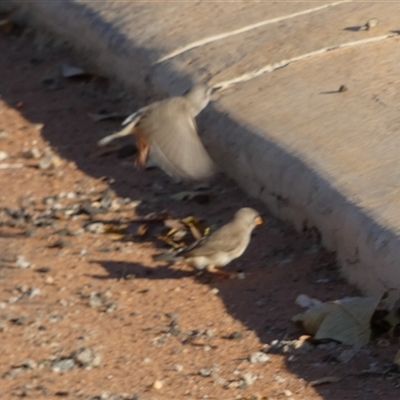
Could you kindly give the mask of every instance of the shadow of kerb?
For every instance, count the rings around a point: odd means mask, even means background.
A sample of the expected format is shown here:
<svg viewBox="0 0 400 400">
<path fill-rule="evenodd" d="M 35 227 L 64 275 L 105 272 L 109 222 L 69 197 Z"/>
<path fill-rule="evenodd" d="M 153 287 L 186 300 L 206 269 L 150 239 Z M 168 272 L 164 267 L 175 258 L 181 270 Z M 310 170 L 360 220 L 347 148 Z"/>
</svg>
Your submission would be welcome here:
<svg viewBox="0 0 400 400">
<path fill-rule="evenodd" d="M 400 239 L 396 232 L 380 224 L 360 206 L 350 201 L 331 184 L 329 177 L 325 178 L 321 173 L 296 155 L 289 152 L 270 139 L 265 132 L 259 132 L 255 129 L 238 124 L 228 115 L 212 104 L 199 116 L 199 124 L 205 135 L 205 141 L 211 154 L 225 172 L 236 180 L 247 193 L 262 200 L 274 215 L 295 224 L 297 230 L 301 231 L 305 228 L 316 227 L 321 233 L 324 245 L 331 251 L 336 251 L 339 263 L 346 277 L 367 293 L 377 294 L 389 288 L 394 289 L 393 296 L 399 297 L 400 283 L 400 270 L 397 265 L 400 258 Z"/>
<path fill-rule="evenodd" d="M 49 34 L 55 33 L 57 38 L 61 38 L 72 44 L 75 51 L 79 52 L 84 63 L 94 67 L 101 73 L 123 83 L 133 91 L 137 97 L 144 99 L 151 95 L 165 95 L 168 88 L 153 84 L 152 80 L 154 73 L 153 63 L 162 55 L 157 50 L 137 45 L 130 40 L 123 31 L 118 28 L 124 19 L 130 17 L 131 13 L 122 6 L 118 10 L 120 15 L 118 23 L 106 21 L 98 11 L 83 3 L 78 3 L 74 0 L 67 0 L 50 2 L 34 1 L 27 2 L 12 1 L 6 4 L 0 4 L 0 11 L 13 11 L 13 17 L 23 22 L 36 25 L 45 30 Z M 164 63 L 163 68 L 163 74 L 168 81 L 180 79 L 177 83 L 186 90 L 192 86 L 192 78 L 182 74 L 169 67 L 169 63 Z M 95 7 L 107 7 L 106 4 L 99 5 Z"/>
</svg>

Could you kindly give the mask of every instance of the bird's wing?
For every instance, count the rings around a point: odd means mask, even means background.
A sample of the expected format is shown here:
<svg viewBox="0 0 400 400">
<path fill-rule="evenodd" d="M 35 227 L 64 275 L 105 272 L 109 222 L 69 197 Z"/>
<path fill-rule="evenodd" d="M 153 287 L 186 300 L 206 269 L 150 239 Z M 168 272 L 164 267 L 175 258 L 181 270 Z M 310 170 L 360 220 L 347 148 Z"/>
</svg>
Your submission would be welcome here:
<svg viewBox="0 0 400 400">
<path fill-rule="evenodd" d="M 223 252 L 230 253 L 244 246 L 246 246 L 249 240 L 249 235 L 246 228 L 244 226 L 230 222 L 217 230 L 212 234 L 202 243 L 187 254 L 190 256 L 209 256 L 221 251 Z"/>
<path fill-rule="evenodd" d="M 144 136 L 149 140 L 151 148 L 150 153 L 153 160 L 168 174 L 174 177 L 191 180 L 198 180 L 205 179 L 211 176 L 215 170 L 215 166 L 203 145 L 198 135 L 194 119 L 187 108 L 185 100 L 181 98 L 173 98 L 152 105 L 143 116 L 139 126 Z"/>
</svg>

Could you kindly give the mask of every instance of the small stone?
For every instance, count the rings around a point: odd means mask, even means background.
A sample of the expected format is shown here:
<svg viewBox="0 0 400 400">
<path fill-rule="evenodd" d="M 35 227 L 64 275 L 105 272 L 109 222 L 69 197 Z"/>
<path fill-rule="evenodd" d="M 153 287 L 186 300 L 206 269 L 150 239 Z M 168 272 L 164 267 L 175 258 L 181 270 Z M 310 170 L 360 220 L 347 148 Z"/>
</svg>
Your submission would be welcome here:
<svg viewBox="0 0 400 400">
<path fill-rule="evenodd" d="M 49 285 L 55 284 L 54 283 L 54 278 L 51 276 L 47 276 L 45 279 L 45 283 Z"/>
<path fill-rule="evenodd" d="M 253 364 L 260 363 L 265 363 L 269 361 L 270 361 L 270 357 L 266 354 L 260 351 L 258 351 L 249 355 L 249 362 Z"/>
<path fill-rule="evenodd" d="M 238 280 L 244 280 L 246 278 L 246 274 L 243 272 L 239 272 L 238 274 L 237 272 L 237 276 L 236 274 Z"/>
<path fill-rule="evenodd" d="M 239 332 L 235 331 L 236 332 L 233 332 L 226 337 L 229 340 L 238 340 L 243 339 L 243 335 Z"/>
<path fill-rule="evenodd" d="M 170 322 L 169 327 L 169 331 L 168 331 L 171 335 L 175 336 L 179 336 L 181 334 L 181 330 L 179 324 L 176 319 L 174 319 Z"/>
<path fill-rule="evenodd" d="M 356 353 L 357 352 L 353 349 L 347 349 L 343 351 L 337 356 L 337 358 L 341 363 L 345 364 L 349 362 L 355 357 Z"/>
<path fill-rule="evenodd" d="M 204 335 L 209 338 L 211 338 L 215 336 L 215 330 L 213 329 L 207 329 L 204 331 Z"/>
<path fill-rule="evenodd" d="M 8 300 L 9 303 L 12 304 L 17 302 L 20 298 L 19 296 L 12 296 L 14 297 L 10 297 Z"/>
<path fill-rule="evenodd" d="M 217 375 L 218 371 L 218 366 L 216 365 L 211 366 L 213 367 L 206 368 L 202 368 L 199 370 L 199 374 L 203 377 L 208 377 Z"/>
<path fill-rule="evenodd" d="M 3 379 L 12 378 L 16 377 L 23 369 L 18 367 L 14 368 L 13 368 L 3 374 L 2 377 Z"/>
<path fill-rule="evenodd" d="M 274 377 L 274 381 L 275 381 L 279 383 L 285 383 L 287 379 L 281 376 L 281 375 L 277 375 Z"/>
<path fill-rule="evenodd" d="M 22 367 L 28 369 L 32 369 L 32 370 L 37 368 L 37 364 L 35 360 L 31 359 L 25 359 L 21 364 Z"/>
<path fill-rule="evenodd" d="M 214 288 L 210 290 L 211 295 L 212 294 L 216 294 L 215 295 L 219 293 L 219 289 L 218 288 Z"/>
<path fill-rule="evenodd" d="M 156 380 L 153 384 L 153 388 L 157 390 L 160 390 L 163 386 L 163 381 L 159 380 Z"/>
<path fill-rule="evenodd" d="M 85 229 L 90 232 L 96 234 L 101 234 L 105 233 L 105 225 L 102 223 L 98 222 L 96 223 L 92 223 L 88 225 L 85 226 Z"/>
<path fill-rule="evenodd" d="M 22 317 L 18 317 L 10 319 L 10 323 L 11 322 L 16 325 L 20 325 L 20 326 L 25 324 L 27 321 L 27 317 L 25 316 L 20 316 Z"/>
<path fill-rule="evenodd" d="M 4 151 L 0 151 L 0 161 L 3 161 L 7 159 L 8 157 L 9 159 L 9 155 L 8 153 Z"/>
<path fill-rule="evenodd" d="M 217 377 L 214 381 L 214 384 L 217 385 L 221 385 L 221 386 L 226 384 L 227 380 L 225 378 L 221 377 Z"/>
<path fill-rule="evenodd" d="M 70 370 L 74 368 L 75 367 L 75 363 L 73 359 L 71 358 L 66 358 L 68 359 L 63 359 L 55 361 L 53 364 L 52 368 L 53 372 L 58 372 Z"/>
<path fill-rule="evenodd" d="M 258 378 L 258 376 L 252 373 L 248 372 L 242 375 L 242 379 L 246 386 L 249 386 L 253 384 Z"/>
<path fill-rule="evenodd" d="M 180 364 L 174 364 L 174 370 L 178 372 L 182 372 L 183 368 L 184 367 Z"/>
<path fill-rule="evenodd" d="M 34 287 L 30 288 L 28 292 L 28 296 L 31 298 L 35 297 L 41 294 L 41 290 L 38 288 L 32 288 Z"/>
<path fill-rule="evenodd" d="M 282 391 L 282 394 L 286 397 L 290 397 L 294 394 L 289 390 L 286 389 Z"/>
<path fill-rule="evenodd" d="M 30 263 L 26 260 L 24 256 L 18 254 L 17 259 L 15 264 L 17 268 L 19 268 L 26 269 L 31 267 L 31 263 Z"/>
<path fill-rule="evenodd" d="M 66 194 L 66 198 L 69 199 L 75 199 L 77 196 L 75 192 L 69 192 Z"/>
<path fill-rule="evenodd" d="M 264 306 L 267 302 L 267 300 L 262 298 L 258 300 L 254 303 L 259 307 L 260 307 Z"/>
<path fill-rule="evenodd" d="M 199 370 L 199 374 L 203 377 L 207 377 L 211 376 L 212 372 L 212 368 L 203 368 Z"/>
<path fill-rule="evenodd" d="M 34 147 L 35 148 L 33 148 L 29 150 L 23 151 L 21 154 L 22 157 L 28 159 L 38 159 L 41 157 L 41 153 L 39 149 Z"/>
<path fill-rule="evenodd" d="M 59 249 L 68 247 L 72 247 L 72 245 L 71 241 L 65 240 L 61 238 L 60 238 L 48 246 L 50 248 L 59 248 Z"/>
<path fill-rule="evenodd" d="M 103 305 L 103 302 L 100 296 L 96 293 L 91 293 L 90 295 L 89 302 L 89 306 L 94 308 L 99 307 Z"/>
<path fill-rule="evenodd" d="M 82 367 L 89 368 L 98 367 L 101 363 L 101 356 L 91 348 L 88 347 L 80 349 L 73 354 L 73 357 L 75 361 L 78 365 Z"/>
</svg>

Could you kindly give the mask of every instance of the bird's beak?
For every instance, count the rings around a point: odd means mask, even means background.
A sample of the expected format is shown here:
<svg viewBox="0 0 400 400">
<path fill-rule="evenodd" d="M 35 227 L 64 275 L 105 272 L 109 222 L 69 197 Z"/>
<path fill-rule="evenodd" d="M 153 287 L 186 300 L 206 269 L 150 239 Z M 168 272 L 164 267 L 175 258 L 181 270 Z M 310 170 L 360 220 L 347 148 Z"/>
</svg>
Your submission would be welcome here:
<svg viewBox="0 0 400 400">
<path fill-rule="evenodd" d="M 263 222 L 262 218 L 260 216 L 255 219 L 255 224 L 257 225 L 261 225 Z"/>
</svg>

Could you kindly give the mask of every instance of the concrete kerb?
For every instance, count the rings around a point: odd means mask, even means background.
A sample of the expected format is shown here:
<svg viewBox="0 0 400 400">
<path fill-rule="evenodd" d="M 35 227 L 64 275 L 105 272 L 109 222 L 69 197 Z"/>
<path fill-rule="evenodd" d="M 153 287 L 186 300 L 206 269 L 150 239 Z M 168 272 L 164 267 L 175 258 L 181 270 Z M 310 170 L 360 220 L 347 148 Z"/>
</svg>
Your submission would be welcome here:
<svg viewBox="0 0 400 400">
<path fill-rule="evenodd" d="M 262 137 L 255 132 L 238 124 L 221 110 L 211 106 L 202 115 L 200 123 L 207 133 L 206 138 L 213 157 L 218 160 L 224 171 L 235 179 L 250 195 L 261 198 L 275 215 L 295 224 L 298 230 L 313 226 L 317 227 L 327 248 L 336 252 L 345 275 L 367 293 L 377 293 L 389 288 L 398 290 L 400 286 L 400 271 L 396 266 L 400 253 L 398 234 L 377 223 L 373 217 L 351 202 L 309 165 L 276 144 Z M 0 4 L 0 9 L 15 9 L 16 15 L 47 29 L 71 43 L 79 51 L 84 51 L 90 61 L 103 74 L 114 77 L 142 96 L 150 91 L 162 92 L 163 88 L 151 86 L 151 64 L 149 50 L 139 47 L 116 28 L 83 4 L 78 4 L 70 0 L 60 2 L 32 2 L 26 3 L 12 2 Z M 191 78 L 183 75 L 182 79 L 187 81 L 187 87 L 191 86 Z"/>
</svg>

